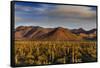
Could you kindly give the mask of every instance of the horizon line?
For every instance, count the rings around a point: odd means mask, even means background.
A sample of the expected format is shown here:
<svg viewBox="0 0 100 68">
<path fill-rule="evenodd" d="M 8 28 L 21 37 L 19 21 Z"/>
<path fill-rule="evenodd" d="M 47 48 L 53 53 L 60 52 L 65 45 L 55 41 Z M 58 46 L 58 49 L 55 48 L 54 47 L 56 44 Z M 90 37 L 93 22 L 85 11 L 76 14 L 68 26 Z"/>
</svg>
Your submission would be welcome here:
<svg viewBox="0 0 100 68">
<path fill-rule="evenodd" d="M 26 25 L 28 26 L 24 25 L 26 26 L 21 25 L 16 27 L 15 28 L 15 29 L 22 26 L 23 27 L 35 27 L 48 28 L 60 28 L 73 29 L 82 29 L 86 31 L 88 31 L 94 29 L 98 29 L 96 28 L 89 29 L 87 30 L 81 27 L 77 28 L 69 28 L 61 26 L 53 27 L 46 27 L 40 26 L 36 26 Z"/>
</svg>

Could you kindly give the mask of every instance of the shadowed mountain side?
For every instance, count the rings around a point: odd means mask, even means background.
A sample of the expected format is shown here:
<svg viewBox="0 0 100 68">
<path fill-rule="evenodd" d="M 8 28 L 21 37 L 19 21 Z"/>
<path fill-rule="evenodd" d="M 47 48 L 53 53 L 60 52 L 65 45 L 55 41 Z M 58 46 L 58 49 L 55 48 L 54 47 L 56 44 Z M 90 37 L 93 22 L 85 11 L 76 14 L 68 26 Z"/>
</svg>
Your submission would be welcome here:
<svg viewBox="0 0 100 68">
<path fill-rule="evenodd" d="M 72 29 L 71 32 L 80 36 L 84 39 L 87 40 L 96 40 L 97 38 L 96 39 L 97 35 L 96 36 L 97 29 L 92 29 L 88 31 L 85 30 L 81 28 L 78 29 Z"/>
<path fill-rule="evenodd" d="M 81 28 L 77 29 L 72 29 L 71 32 L 75 34 L 79 34 L 82 33 L 87 34 L 96 33 L 97 29 L 92 29 L 88 31 L 85 30 Z"/>
<path fill-rule="evenodd" d="M 21 39 L 35 39 L 36 40 L 38 36 L 40 36 L 49 32 L 53 29 L 51 28 L 44 28 L 37 26 L 20 26 L 16 28 L 15 35 L 15 39 L 19 40 L 18 39 L 20 40 Z"/>
<path fill-rule="evenodd" d="M 16 28 L 15 31 L 15 40 L 29 40 L 27 39 L 34 40 L 49 40 L 47 41 L 51 40 L 50 41 L 56 40 L 59 41 L 57 40 L 62 41 L 77 41 L 85 39 L 87 39 L 91 40 L 92 38 L 92 40 L 96 39 L 96 29 L 91 30 L 89 31 L 85 31 L 85 30 L 81 28 L 79 29 L 75 29 L 71 30 L 66 28 L 61 27 L 53 28 L 45 28 L 37 26 L 20 26 Z"/>
</svg>

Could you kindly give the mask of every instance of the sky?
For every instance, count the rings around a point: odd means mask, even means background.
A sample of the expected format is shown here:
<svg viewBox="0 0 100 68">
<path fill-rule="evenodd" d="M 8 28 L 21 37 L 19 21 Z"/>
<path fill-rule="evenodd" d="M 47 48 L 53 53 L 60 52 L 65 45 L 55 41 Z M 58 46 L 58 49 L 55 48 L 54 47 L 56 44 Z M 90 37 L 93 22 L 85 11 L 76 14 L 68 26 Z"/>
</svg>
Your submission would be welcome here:
<svg viewBox="0 0 100 68">
<path fill-rule="evenodd" d="M 96 28 L 96 10 L 97 10 L 96 6 L 83 6 L 69 5 L 53 4 L 40 3 L 36 2 L 37 3 L 31 2 L 15 2 L 15 27 L 22 26 L 39 26 L 47 28 L 63 27 L 65 28 L 74 29 L 82 28 L 86 30 L 90 30 L 91 29 Z"/>
</svg>

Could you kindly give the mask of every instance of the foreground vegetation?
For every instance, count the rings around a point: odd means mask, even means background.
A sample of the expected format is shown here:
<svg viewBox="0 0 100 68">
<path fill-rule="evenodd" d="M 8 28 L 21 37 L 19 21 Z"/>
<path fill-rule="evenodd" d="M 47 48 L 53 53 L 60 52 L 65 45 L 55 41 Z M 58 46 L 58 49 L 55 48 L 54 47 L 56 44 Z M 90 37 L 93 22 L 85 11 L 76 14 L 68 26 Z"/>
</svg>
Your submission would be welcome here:
<svg viewBox="0 0 100 68">
<path fill-rule="evenodd" d="M 49 64 L 58 64 L 73 63 L 88 62 L 95 62 L 97 57 L 96 54 L 96 42 L 90 41 L 66 41 L 68 42 L 64 41 L 15 41 L 15 61 L 16 65 L 34 65 Z"/>
</svg>

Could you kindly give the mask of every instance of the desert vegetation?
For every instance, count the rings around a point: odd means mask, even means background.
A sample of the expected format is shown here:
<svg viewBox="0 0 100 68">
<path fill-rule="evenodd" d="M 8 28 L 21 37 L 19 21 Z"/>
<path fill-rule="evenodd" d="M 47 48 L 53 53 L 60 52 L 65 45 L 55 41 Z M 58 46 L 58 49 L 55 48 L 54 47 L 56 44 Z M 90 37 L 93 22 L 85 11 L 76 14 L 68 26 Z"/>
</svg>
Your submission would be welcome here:
<svg viewBox="0 0 100 68">
<path fill-rule="evenodd" d="M 14 50 L 14 54 L 12 51 L 11 54 L 12 60 L 12 64 L 13 66 L 17 66 L 38 65 L 44 65 L 63 64 L 84 63 L 91 62 L 96 62 L 97 60 L 97 30 L 97 20 L 96 22 L 97 14 L 97 8 L 96 6 L 92 6 L 68 5 L 61 5 L 57 4 L 53 5 L 54 4 L 40 3 L 21 3 L 17 2 L 14 7 L 15 11 L 15 15 L 14 13 L 15 18 L 14 19 L 15 21 L 12 20 L 12 24 L 13 22 L 14 24 L 13 28 L 11 36 L 12 35 L 11 39 L 14 44 L 12 43 L 11 47 L 12 46 L 11 50 Z"/>
<path fill-rule="evenodd" d="M 43 64 L 41 65 L 52 64 L 63 64 L 74 63 L 89 62 L 95 62 L 97 58 L 96 51 L 96 42 L 94 41 L 41 41 L 25 40 L 16 40 L 15 43 L 15 64 L 18 65 L 39 65 Z"/>
</svg>

